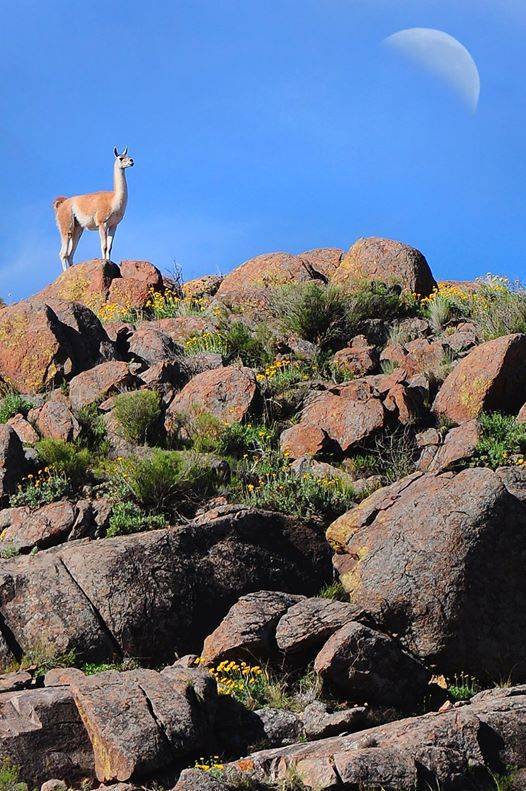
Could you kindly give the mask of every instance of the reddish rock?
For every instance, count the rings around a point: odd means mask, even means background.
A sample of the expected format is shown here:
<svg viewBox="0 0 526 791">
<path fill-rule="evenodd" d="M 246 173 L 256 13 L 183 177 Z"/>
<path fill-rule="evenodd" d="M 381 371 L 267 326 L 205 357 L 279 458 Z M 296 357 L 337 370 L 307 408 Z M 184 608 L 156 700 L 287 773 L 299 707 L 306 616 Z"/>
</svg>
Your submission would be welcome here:
<svg viewBox="0 0 526 791">
<path fill-rule="evenodd" d="M 142 282 L 154 289 L 158 289 L 162 287 L 163 283 L 161 272 L 153 265 L 147 261 L 127 260 L 123 260 L 120 264 L 120 274 L 123 279 L 130 279 Z"/>
<path fill-rule="evenodd" d="M 422 700 L 431 676 L 422 664 L 403 651 L 393 639 L 360 623 L 350 620 L 330 637 L 315 659 L 314 668 L 328 686 L 351 700 L 397 706 L 409 711 Z"/>
<path fill-rule="evenodd" d="M 501 337 L 478 346 L 462 359 L 448 376 L 440 389 L 433 405 L 433 411 L 439 416 L 459 424 L 477 417 L 483 411 L 499 411 L 516 415 L 523 403 L 523 394 L 526 387 L 526 335 L 514 334 Z"/>
<path fill-rule="evenodd" d="M 32 445 L 36 443 L 39 439 L 39 436 L 32 425 L 20 414 L 18 414 L 11 418 L 7 422 L 14 430 L 23 444 Z"/>
<path fill-rule="evenodd" d="M 526 726 L 526 697 L 522 687 L 507 689 L 493 689 L 475 696 L 469 705 L 443 713 L 431 713 L 397 721 L 351 734 L 259 752 L 237 761 L 235 765 L 241 773 L 254 774 L 259 780 L 284 781 L 294 772 L 308 788 L 315 788 L 319 791 L 332 791 L 336 788 L 387 788 L 399 791 L 418 787 L 421 781 L 428 786 L 446 789 L 484 788 L 488 777 L 494 773 L 495 760 L 501 767 L 522 767 L 526 762 L 524 750 L 524 730 Z"/>
<path fill-rule="evenodd" d="M 27 394 L 58 385 L 73 369 L 72 350 L 63 325 L 49 305 L 37 302 L 20 302 L 3 309 L 0 313 L 0 376 L 22 392 Z"/>
<path fill-rule="evenodd" d="M 210 331 L 212 327 L 209 321 L 201 316 L 184 315 L 171 318 L 162 319 L 151 322 L 152 325 L 159 329 L 173 340 L 177 344 L 183 345 L 190 338 L 201 335 L 206 331 Z"/>
<path fill-rule="evenodd" d="M 253 403 L 257 390 L 256 378 L 254 373 L 250 368 L 233 366 L 203 372 L 192 378 L 180 393 L 176 395 L 167 412 L 167 429 L 170 430 L 174 418 L 179 415 L 192 415 L 207 412 L 229 424 L 241 421 L 247 414 Z"/>
<path fill-rule="evenodd" d="M 358 280 L 376 280 L 388 283 L 394 282 L 400 284 L 405 290 L 424 296 L 430 295 L 437 286 L 425 257 L 418 250 L 400 242 L 375 237 L 359 239 L 342 258 L 341 262 L 332 279 L 334 283 L 351 284 Z"/>
<path fill-rule="evenodd" d="M 307 598 L 291 606 L 280 619 L 276 631 L 276 641 L 278 648 L 289 656 L 298 655 L 304 658 L 309 658 L 329 637 L 346 623 L 357 618 L 364 613 L 348 602 L 337 601 L 324 598 Z"/>
<path fill-rule="evenodd" d="M 307 706 L 301 716 L 304 727 L 305 733 L 309 740 L 324 738 L 345 732 L 354 732 L 365 726 L 367 711 L 367 707 L 355 705 L 353 708 L 343 709 L 338 708 L 330 713 L 327 703 L 317 700 Z"/>
<path fill-rule="evenodd" d="M 126 278 L 119 278 L 112 281 L 109 291 L 107 300 L 109 304 L 116 305 L 122 308 L 127 309 L 135 308 L 140 310 L 145 307 L 150 297 L 150 287 L 145 281 Z"/>
<path fill-rule="evenodd" d="M 204 664 L 213 665 L 225 659 L 238 659 L 266 661 L 275 654 L 274 634 L 278 621 L 292 605 L 299 601 L 301 597 L 273 591 L 259 591 L 240 598 L 214 632 L 206 638 L 201 656 Z"/>
<path fill-rule="evenodd" d="M 36 547 L 40 549 L 66 541 L 72 534 L 76 537 L 84 536 L 92 525 L 92 517 L 90 503 L 81 500 L 74 504 L 66 500 L 62 500 L 45 505 L 35 511 L 26 506 L 6 509 L 0 512 L 0 548 L 4 545 L 8 545 L 22 551 L 26 551 Z"/>
<path fill-rule="evenodd" d="M 424 338 L 420 338 L 409 342 L 405 346 L 406 355 L 403 361 L 403 366 L 409 376 L 419 373 L 431 372 L 438 373 L 443 363 L 446 351 L 446 345 L 440 341 Z"/>
<path fill-rule="evenodd" d="M 108 298 L 110 286 L 113 280 L 120 277 L 120 272 L 117 265 L 97 259 L 76 264 L 60 274 L 56 280 L 36 295 L 36 298 L 44 300 L 50 298 L 81 303 L 96 312 Z"/>
<path fill-rule="evenodd" d="M 316 248 L 301 253 L 299 257 L 306 262 L 313 271 L 314 276 L 318 277 L 321 276 L 326 279 L 329 280 L 336 271 L 340 264 L 342 256 L 344 252 L 341 248 Z"/>
<path fill-rule="evenodd" d="M 284 431 L 280 437 L 280 447 L 282 454 L 294 459 L 298 459 L 307 456 L 316 456 L 328 451 L 333 443 L 322 429 L 312 425 L 304 425 L 300 423 L 292 426 Z"/>
<path fill-rule="evenodd" d="M 205 275 L 205 276 L 186 281 L 183 285 L 183 290 L 184 296 L 189 297 L 198 298 L 209 296 L 213 296 L 217 291 L 223 279 L 223 277 L 219 275 Z"/>
<path fill-rule="evenodd" d="M 48 400 L 42 406 L 29 411 L 28 418 L 38 429 L 38 430 L 43 437 L 66 441 L 70 442 L 76 439 L 80 433 L 80 425 L 68 406 L 67 402 L 60 400 Z"/>
<path fill-rule="evenodd" d="M 307 281 L 312 279 L 312 271 L 307 261 L 301 257 L 283 252 L 272 253 L 260 255 L 247 261 L 236 268 L 223 279 L 217 293 L 218 297 L 231 292 L 245 292 L 252 288 L 265 288 L 295 282 Z"/>
<path fill-rule="evenodd" d="M 79 302 L 70 302 L 49 297 L 46 301 L 62 324 L 67 342 L 71 350 L 73 366 L 73 373 L 77 373 L 114 356 L 114 347 L 100 321 L 93 311 Z"/>
<path fill-rule="evenodd" d="M 69 395 L 72 406 L 76 410 L 86 405 L 102 400 L 110 395 L 126 389 L 130 389 L 136 384 L 137 380 L 135 376 L 131 374 L 127 363 L 116 361 L 108 361 L 77 375 L 69 383 Z"/>
<path fill-rule="evenodd" d="M 170 337 L 157 327 L 152 326 L 148 323 L 143 323 L 130 336 L 128 342 L 129 353 L 134 357 L 151 365 L 167 360 L 174 360 L 182 356 L 182 349 Z"/>
<path fill-rule="evenodd" d="M 481 678 L 505 677 L 509 674 L 520 679 L 526 678 L 526 583 L 522 570 L 522 559 L 526 550 L 526 504 L 515 496 L 516 485 L 506 488 L 506 479 L 487 468 L 470 468 L 458 473 L 415 474 L 373 494 L 330 526 L 327 536 L 336 552 L 334 562 L 354 604 L 363 608 L 383 631 L 400 635 L 411 652 L 449 675 L 463 671 Z"/>
<path fill-rule="evenodd" d="M 378 354 L 374 346 L 362 342 L 363 336 L 359 336 L 351 342 L 350 346 L 340 350 L 334 355 L 333 362 L 337 369 L 349 373 L 354 377 L 358 378 L 367 374 L 371 373 L 377 368 L 379 360 Z"/>
<path fill-rule="evenodd" d="M 473 456 L 480 438 L 480 429 L 477 420 L 472 420 L 450 430 L 446 436 L 443 444 L 439 449 L 433 460 L 428 468 L 430 472 L 437 472 L 453 467 L 461 462 L 466 462 Z"/>
<path fill-rule="evenodd" d="M 343 452 L 347 452 L 351 447 L 371 437 L 385 426 L 385 413 L 382 403 L 371 385 L 363 380 L 358 380 L 347 385 L 322 393 L 311 401 L 302 412 L 299 427 L 313 427 L 324 432 L 330 439 L 337 443 Z"/>
</svg>

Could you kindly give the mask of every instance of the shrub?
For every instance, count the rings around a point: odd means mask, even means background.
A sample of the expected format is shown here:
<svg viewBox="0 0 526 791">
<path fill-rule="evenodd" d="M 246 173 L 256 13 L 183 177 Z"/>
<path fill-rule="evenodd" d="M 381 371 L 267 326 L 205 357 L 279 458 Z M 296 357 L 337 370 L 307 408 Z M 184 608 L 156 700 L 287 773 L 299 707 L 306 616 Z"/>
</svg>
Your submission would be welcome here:
<svg viewBox="0 0 526 791">
<path fill-rule="evenodd" d="M 487 466 L 493 469 L 512 463 L 523 464 L 525 460 L 523 455 L 526 451 L 526 425 L 517 423 L 514 417 L 495 412 L 493 413 L 482 413 L 479 419 L 479 424 L 481 433 L 472 462 L 474 466 Z"/>
<path fill-rule="evenodd" d="M 228 355 L 228 349 L 225 340 L 220 332 L 214 332 L 208 331 L 197 335 L 192 336 L 185 341 L 184 348 L 186 355 L 191 356 L 203 353 L 215 353 L 219 354 L 224 358 Z"/>
<path fill-rule="evenodd" d="M 240 321 L 230 321 L 222 320 L 219 325 L 219 329 L 227 350 L 227 361 L 231 362 L 237 359 L 241 360 L 244 365 L 255 368 L 259 367 L 269 361 L 270 356 L 262 340 L 246 326 L 246 324 Z"/>
<path fill-rule="evenodd" d="M 20 663 L 20 669 L 35 668 L 34 672 L 35 678 L 40 678 L 53 668 L 62 668 L 75 667 L 77 663 L 77 655 L 74 649 L 61 653 L 57 652 L 50 646 L 36 645 L 25 653 Z"/>
<path fill-rule="evenodd" d="M 170 318 L 183 315 L 199 315 L 204 311 L 208 304 L 208 300 L 205 298 L 183 297 L 180 287 L 176 284 L 174 288 L 166 289 L 162 292 L 150 289 L 149 297 L 145 305 L 145 311 L 150 318 L 155 319 Z"/>
<path fill-rule="evenodd" d="M 191 452 L 168 451 L 156 449 L 146 458 L 120 459 L 108 467 L 107 472 L 110 482 L 127 490 L 133 497 L 136 503 L 149 512 L 167 514 L 178 509 L 185 511 L 198 502 L 200 498 L 214 491 L 214 475 L 208 459 L 204 456 Z"/>
<path fill-rule="evenodd" d="M 87 448 L 80 448 L 76 444 L 54 439 L 47 438 L 39 441 L 35 447 L 42 464 L 47 466 L 52 473 L 65 478 L 74 487 L 83 483 L 91 461 L 91 454 Z"/>
<path fill-rule="evenodd" d="M 71 492 L 71 487 L 69 482 L 64 474 L 56 474 L 47 467 L 37 473 L 26 476 L 18 486 L 16 492 L 8 498 L 10 507 L 27 506 L 34 509 L 38 508 L 46 504 L 57 501 Z"/>
<path fill-rule="evenodd" d="M 141 510 L 138 505 L 130 501 L 114 503 L 109 520 L 109 525 L 106 531 L 106 537 L 113 537 L 119 535 L 126 535 L 164 527 L 166 523 L 163 516 L 155 514 L 148 514 Z"/>
<path fill-rule="evenodd" d="M 476 694 L 481 691 L 482 688 L 475 678 L 464 673 L 461 673 L 454 676 L 452 680 L 448 684 L 448 692 L 454 701 L 464 701 L 469 700 Z"/>
<path fill-rule="evenodd" d="M 0 766 L 0 791 L 28 791 L 28 787 L 26 783 L 22 782 L 20 776 L 21 767 L 12 763 L 12 762 L 8 757 L 1 759 Z"/>
<path fill-rule="evenodd" d="M 386 432 L 377 438 L 372 453 L 376 458 L 377 470 L 390 484 L 410 474 L 415 471 L 416 463 L 419 454 L 412 429 L 408 426 Z"/>
<path fill-rule="evenodd" d="M 158 429 L 162 414 L 159 392 L 148 390 L 120 393 L 116 398 L 113 413 L 119 425 L 124 438 L 135 444 L 143 444 L 152 439 Z"/>
<path fill-rule="evenodd" d="M 320 597 L 340 601 L 349 601 L 349 596 L 342 583 L 338 580 L 324 586 L 320 591 L 318 595 Z"/>
<path fill-rule="evenodd" d="M 292 471 L 278 456 L 265 460 L 265 465 L 259 465 L 254 474 L 248 476 L 250 482 L 244 482 L 239 496 L 249 505 L 275 510 L 305 518 L 323 517 L 333 519 L 349 510 L 358 500 L 353 488 L 337 477 L 318 478 L 309 473 L 299 474 Z"/>
<path fill-rule="evenodd" d="M 309 380 L 312 368 L 308 364 L 288 359 L 276 359 L 259 372 L 256 377 L 263 389 L 266 396 L 270 396 L 280 394 L 301 381 Z"/>
<path fill-rule="evenodd" d="M 472 309 L 473 296 L 458 286 L 446 284 L 440 284 L 438 288 L 428 297 L 422 299 L 421 306 L 431 325 L 436 332 L 442 331 L 449 322 L 463 318 L 467 318 L 471 315 Z"/>
<path fill-rule="evenodd" d="M 11 418 L 19 413 L 26 414 L 32 406 L 31 402 L 17 392 L 7 392 L 0 400 L 0 423 L 6 423 Z"/>
<path fill-rule="evenodd" d="M 87 448 L 94 453 L 103 454 L 107 453 L 108 449 L 108 444 L 106 441 L 106 427 L 102 416 L 99 412 L 98 406 L 94 403 L 82 407 L 78 412 L 76 416 L 81 429 L 78 441 L 79 445 Z"/>
<path fill-rule="evenodd" d="M 478 290 L 472 296 L 472 317 L 480 327 L 484 340 L 490 340 L 508 334 L 526 332 L 526 289 L 519 283 L 514 284 L 505 278 L 499 278 L 488 276 L 481 284 Z"/>
</svg>

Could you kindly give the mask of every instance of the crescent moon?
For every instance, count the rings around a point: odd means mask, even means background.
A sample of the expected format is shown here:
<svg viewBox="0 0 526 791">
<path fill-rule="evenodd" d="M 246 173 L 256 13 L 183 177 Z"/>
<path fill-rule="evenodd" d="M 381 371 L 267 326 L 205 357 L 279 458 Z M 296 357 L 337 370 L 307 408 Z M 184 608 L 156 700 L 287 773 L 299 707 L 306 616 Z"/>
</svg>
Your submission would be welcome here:
<svg viewBox="0 0 526 791">
<path fill-rule="evenodd" d="M 480 75 L 475 61 L 467 48 L 451 35 L 439 30 L 427 28 L 412 28 L 400 31 L 386 38 L 383 43 L 392 47 L 411 60 L 421 65 L 430 72 L 440 78 L 453 89 L 471 111 L 476 112 L 480 95 Z"/>
</svg>

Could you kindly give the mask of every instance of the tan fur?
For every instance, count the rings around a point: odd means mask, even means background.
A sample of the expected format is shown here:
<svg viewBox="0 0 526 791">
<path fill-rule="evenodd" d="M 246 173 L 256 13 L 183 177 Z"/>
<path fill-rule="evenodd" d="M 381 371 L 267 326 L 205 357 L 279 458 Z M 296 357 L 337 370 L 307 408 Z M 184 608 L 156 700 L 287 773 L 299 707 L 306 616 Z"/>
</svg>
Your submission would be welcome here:
<svg viewBox="0 0 526 791">
<path fill-rule="evenodd" d="M 60 258 L 64 270 L 72 265 L 74 253 L 84 229 L 99 231 L 103 260 L 110 260 L 111 251 L 117 225 L 123 218 L 127 203 L 127 187 L 125 175 L 125 169 L 134 165 L 133 159 L 127 156 L 127 148 L 120 156 L 115 148 L 114 177 L 114 191 L 101 191 L 67 198 L 60 196 L 53 201 L 57 224 L 62 240 Z"/>
</svg>

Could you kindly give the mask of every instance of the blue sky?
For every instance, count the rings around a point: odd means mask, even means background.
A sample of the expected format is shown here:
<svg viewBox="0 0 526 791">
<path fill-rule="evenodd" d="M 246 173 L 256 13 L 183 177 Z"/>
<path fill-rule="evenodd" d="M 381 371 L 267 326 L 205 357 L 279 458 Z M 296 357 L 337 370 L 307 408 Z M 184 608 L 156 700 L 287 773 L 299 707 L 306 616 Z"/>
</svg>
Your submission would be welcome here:
<svg viewBox="0 0 526 791">
<path fill-rule="evenodd" d="M 34 292 L 59 273 L 59 240 L 50 203 L 54 197 L 110 187 L 114 146 L 127 146 L 137 162 L 128 179 L 130 196 L 127 213 L 117 232 L 112 258 L 145 258 L 166 270 L 177 260 L 187 278 L 208 272 L 227 271 L 251 256 L 271 250 L 299 251 L 317 246 L 349 246 L 358 236 L 379 235 L 404 240 L 422 249 L 438 278 L 470 278 L 490 271 L 523 277 L 526 215 L 526 86 L 525 75 L 526 3 L 522 0 L 152 0 L 92 0 L 83 4 L 64 0 L 22 0 L 3 5 L 0 56 L 0 295 L 14 300 Z M 434 27 L 454 35 L 469 49 L 478 65 L 482 85 L 479 109 L 473 116 L 447 86 L 381 43 L 386 36 L 407 27 Z M 85 232 L 76 255 L 77 261 L 99 256 L 98 234 Z"/>
</svg>

